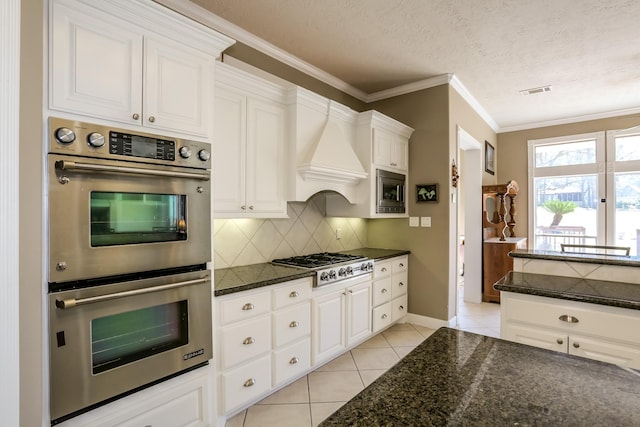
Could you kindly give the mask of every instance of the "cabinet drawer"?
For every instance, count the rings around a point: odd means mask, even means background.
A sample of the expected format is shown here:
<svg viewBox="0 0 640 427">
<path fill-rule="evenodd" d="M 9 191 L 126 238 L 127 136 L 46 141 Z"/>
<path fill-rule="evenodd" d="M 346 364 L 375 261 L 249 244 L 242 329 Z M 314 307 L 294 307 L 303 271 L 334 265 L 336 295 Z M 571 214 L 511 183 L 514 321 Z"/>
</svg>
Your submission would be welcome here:
<svg viewBox="0 0 640 427">
<path fill-rule="evenodd" d="M 374 265 L 373 278 L 376 279 L 388 276 L 391 274 L 391 262 L 389 261 L 383 261 L 381 262 L 376 262 Z"/>
<path fill-rule="evenodd" d="M 307 303 L 299 305 L 293 308 L 279 311 L 273 315 L 274 347 L 277 348 L 283 345 L 310 334 L 310 300 Z"/>
<path fill-rule="evenodd" d="M 391 324 L 392 320 L 391 311 L 391 302 L 389 302 L 377 307 L 373 309 L 372 313 L 373 321 L 373 333 L 377 332 Z"/>
<path fill-rule="evenodd" d="M 274 380 L 272 385 L 276 386 L 307 371 L 310 367 L 310 360 L 311 348 L 310 337 L 297 343 L 274 352 L 273 357 Z"/>
<path fill-rule="evenodd" d="M 251 401 L 271 389 L 271 359 L 270 354 L 255 361 L 246 364 L 234 370 L 221 375 L 223 405 L 225 414 Z"/>
<path fill-rule="evenodd" d="M 552 331 L 532 326 L 515 323 L 507 321 L 502 323 L 500 337 L 503 339 L 550 350 L 563 352 L 567 352 L 568 335 L 562 331 Z"/>
<path fill-rule="evenodd" d="M 224 325 L 234 322 L 251 318 L 270 312 L 270 291 L 263 291 L 263 292 L 244 294 L 240 296 L 227 299 L 220 302 L 221 320 L 221 324 Z"/>
<path fill-rule="evenodd" d="M 373 282 L 373 306 L 375 307 L 386 302 L 390 301 L 392 293 L 392 285 L 391 277 L 387 277 Z"/>
<path fill-rule="evenodd" d="M 302 302 L 311 298 L 312 290 L 312 279 L 308 278 L 294 281 L 290 284 L 273 290 L 273 305 L 274 309 L 277 309 Z"/>
<path fill-rule="evenodd" d="M 395 274 L 401 272 L 407 271 L 408 267 L 408 257 L 406 256 L 401 256 L 403 257 L 396 258 L 391 260 L 392 268 L 392 273 Z"/>
<path fill-rule="evenodd" d="M 406 294 L 402 296 L 394 299 L 393 299 L 391 303 L 391 321 L 396 322 L 407 314 L 408 302 L 408 298 Z"/>
<path fill-rule="evenodd" d="M 264 353 L 268 353 L 271 348 L 271 327 L 270 316 L 265 316 L 236 325 L 221 328 L 221 340 L 220 344 L 222 348 L 222 369 L 226 369 L 234 365 Z"/>
<path fill-rule="evenodd" d="M 623 345 L 603 339 L 595 339 L 578 335 L 569 336 L 569 344 L 568 349 L 570 354 L 614 364 L 634 369 L 640 369 L 640 345 Z"/>
<path fill-rule="evenodd" d="M 640 337 L 637 331 L 640 330 L 640 311 L 578 302 L 570 302 L 543 297 L 508 293 L 503 293 L 502 310 L 505 320 L 511 320 L 565 331 L 569 334 L 579 333 L 605 337 L 609 339 L 620 340 L 640 344 Z M 571 316 L 579 321 L 574 324 L 560 319 L 561 316 Z"/>
<path fill-rule="evenodd" d="M 394 273 L 392 277 L 392 291 L 391 293 L 393 298 L 403 295 L 407 293 L 408 276 L 408 272 L 406 270 L 397 274 Z"/>
<path fill-rule="evenodd" d="M 202 392 L 202 388 L 200 388 L 176 397 L 160 406 L 156 407 L 125 422 L 117 425 L 117 427 L 138 427 L 142 426 L 165 427 L 172 427 L 176 426 L 189 427 L 203 427 L 209 425 L 205 418 L 206 410 L 203 405 L 207 404 Z"/>
</svg>

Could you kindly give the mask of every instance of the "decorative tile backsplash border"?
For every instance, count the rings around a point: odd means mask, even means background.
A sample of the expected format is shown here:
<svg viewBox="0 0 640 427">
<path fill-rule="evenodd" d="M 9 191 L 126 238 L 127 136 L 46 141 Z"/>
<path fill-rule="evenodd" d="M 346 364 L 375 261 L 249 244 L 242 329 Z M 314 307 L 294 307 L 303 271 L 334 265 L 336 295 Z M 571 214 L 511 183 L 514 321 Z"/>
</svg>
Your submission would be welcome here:
<svg viewBox="0 0 640 427">
<path fill-rule="evenodd" d="M 326 217 L 325 197 L 321 194 L 315 196 L 306 202 L 288 202 L 288 218 L 278 219 L 214 219 L 214 265 L 216 269 L 268 262 L 274 259 L 321 252 L 332 252 L 355 249 L 367 246 L 367 220 L 358 218 L 344 218 Z"/>
<path fill-rule="evenodd" d="M 565 261 L 556 261 L 536 259 L 530 259 L 514 258 L 514 271 L 539 274 L 543 272 L 548 275 L 562 276 L 567 277 L 577 277 L 587 279 L 640 284 L 640 277 L 637 267 L 621 266 L 593 263 L 584 263 Z"/>
</svg>

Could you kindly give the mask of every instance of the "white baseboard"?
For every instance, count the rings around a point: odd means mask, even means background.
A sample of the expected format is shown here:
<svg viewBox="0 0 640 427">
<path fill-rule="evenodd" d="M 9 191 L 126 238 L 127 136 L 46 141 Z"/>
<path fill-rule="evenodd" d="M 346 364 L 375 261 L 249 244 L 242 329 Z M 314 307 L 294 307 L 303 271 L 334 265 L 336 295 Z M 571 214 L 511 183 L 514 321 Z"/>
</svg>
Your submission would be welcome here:
<svg viewBox="0 0 640 427">
<path fill-rule="evenodd" d="M 455 328 L 457 322 L 456 315 L 448 321 L 415 314 L 411 313 L 408 313 L 405 320 L 406 322 L 425 327 L 432 329 L 437 329 L 441 327 L 448 327 Z"/>
</svg>

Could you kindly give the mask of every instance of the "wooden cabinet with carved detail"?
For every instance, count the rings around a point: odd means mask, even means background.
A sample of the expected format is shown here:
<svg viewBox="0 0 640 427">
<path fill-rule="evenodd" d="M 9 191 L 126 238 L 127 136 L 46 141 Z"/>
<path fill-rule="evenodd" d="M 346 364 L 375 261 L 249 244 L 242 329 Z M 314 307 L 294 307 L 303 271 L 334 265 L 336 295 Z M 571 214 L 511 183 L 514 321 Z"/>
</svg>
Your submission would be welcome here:
<svg viewBox="0 0 640 427">
<path fill-rule="evenodd" d="M 493 289 L 493 284 L 509 272 L 513 270 L 513 258 L 509 257 L 508 253 L 516 249 L 526 249 L 526 238 L 522 237 L 509 237 L 502 241 L 497 237 L 485 239 L 483 243 L 483 302 L 500 302 L 500 291 Z"/>
</svg>

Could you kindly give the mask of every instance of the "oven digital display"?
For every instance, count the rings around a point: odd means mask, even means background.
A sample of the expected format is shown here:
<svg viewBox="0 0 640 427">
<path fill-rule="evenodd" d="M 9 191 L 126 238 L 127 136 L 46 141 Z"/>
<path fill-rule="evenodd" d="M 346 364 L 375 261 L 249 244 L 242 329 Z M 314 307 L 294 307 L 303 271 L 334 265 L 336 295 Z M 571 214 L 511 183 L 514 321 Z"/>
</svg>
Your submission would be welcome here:
<svg viewBox="0 0 640 427">
<path fill-rule="evenodd" d="M 173 161 L 175 160 L 175 152 L 176 142 L 172 140 L 167 140 L 112 131 L 109 134 L 109 150 L 111 154 Z"/>
</svg>

